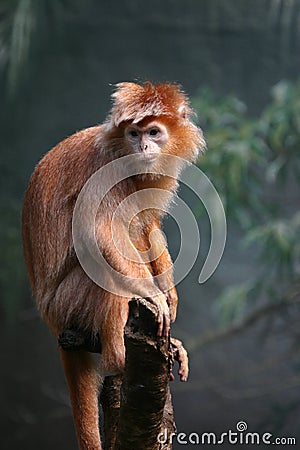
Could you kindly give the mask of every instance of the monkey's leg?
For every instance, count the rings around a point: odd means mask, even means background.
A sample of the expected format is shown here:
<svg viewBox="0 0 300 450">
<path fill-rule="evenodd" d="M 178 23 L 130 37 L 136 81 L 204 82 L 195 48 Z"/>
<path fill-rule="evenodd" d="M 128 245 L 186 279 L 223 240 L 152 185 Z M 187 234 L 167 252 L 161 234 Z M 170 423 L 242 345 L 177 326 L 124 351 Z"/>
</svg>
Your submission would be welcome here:
<svg viewBox="0 0 300 450">
<path fill-rule="evenodd" d="M 102 450 L 99 429 L 98 406 L 98 392 L 100 381 L 95 362 L 90 354 L 84 351 L 68 352 L 60 349 L 61 356 L 68 385 L 69 389 L 74 420 L 77 434 L 78 442 L 80 450 Z"/>
</svg>

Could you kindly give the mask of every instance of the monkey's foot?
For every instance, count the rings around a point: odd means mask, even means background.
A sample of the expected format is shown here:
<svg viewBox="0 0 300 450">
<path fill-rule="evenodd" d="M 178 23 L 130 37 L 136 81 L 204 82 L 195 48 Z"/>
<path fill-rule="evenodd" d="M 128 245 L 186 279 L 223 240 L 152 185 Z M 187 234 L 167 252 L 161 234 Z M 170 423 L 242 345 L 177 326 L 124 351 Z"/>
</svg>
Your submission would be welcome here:
<svg viewBox="0 0 300 450">
<path fill-rule="evenodd" d="M 180 377 L 180 381 L 184 382 L 187 381 L 188 375 L 189 374 L 188 355 L 186 350 L 183 346 L 182 342 L 179 340 L 175 338 L 171 338 L 171 343 L 173 350 L 174 354 L 174 358 L 178 363 L 179 365 L 178 374 Z M 171 372 L 171 374 L 170 378 L 172 382 L 174 380 L 174 376 Z"/>
</svg>

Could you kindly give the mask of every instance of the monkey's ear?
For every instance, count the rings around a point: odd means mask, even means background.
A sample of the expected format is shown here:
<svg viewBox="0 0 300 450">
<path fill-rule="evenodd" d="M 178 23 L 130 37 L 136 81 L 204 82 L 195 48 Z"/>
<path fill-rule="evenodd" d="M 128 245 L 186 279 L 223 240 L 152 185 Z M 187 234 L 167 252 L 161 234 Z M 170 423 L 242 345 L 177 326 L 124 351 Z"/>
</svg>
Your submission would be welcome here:
<svg viewBox="0 0 300 450">
<path fill-rule="evenodd" d="M 181 118 L 186 119 L 188 115 L 188 113 L 187 108 L 185 104 L 182 104 L 178 109 L 178 113 Z"/>
</svg>

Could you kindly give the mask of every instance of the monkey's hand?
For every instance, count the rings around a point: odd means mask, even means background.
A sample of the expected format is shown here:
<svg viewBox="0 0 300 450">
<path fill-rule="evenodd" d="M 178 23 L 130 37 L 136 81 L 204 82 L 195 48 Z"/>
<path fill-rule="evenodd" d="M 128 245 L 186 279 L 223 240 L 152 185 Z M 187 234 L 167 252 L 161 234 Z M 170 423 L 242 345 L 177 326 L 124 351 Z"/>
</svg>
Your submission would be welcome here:
<svg viewBox="0 0 300 450">
<path fill-rule="evenodd" d="M 157 307 L 158 315 L 158 330 L 157 335 L 160 336 L 168 336 L 170 331 L 170 316 L 169 307 L 167 302 L 167 298 L 165 294 L 161 293 L 152 297 L 147 297 L 146 299 Z"/>
<path fill-rule="evenodd" d="M 158 285 L 161 291 L 165 294 L 169 308 L 170 317 L 170 321 L 173 322 L 175 321 L 176 317 L 178 301 L 178 297 L 176 287 L 175 288 L 173 279 L 171 280 L 159 279 L 158 281 Z M 170 286 L 174 286 L 172 287 L 170 289 Z"/>
<path fill-rule="evenodd" d="M 180 340 L 173 338 L 171 338 L 171 343 L 173 350 L 174 354 L 174 358 L 178 363 L 179 365 L 178 374 L 180 377 L 180 381 L 184 382 L 187 381 L 188 375 L 189 374 L 188 355 L 186 350 L 183 346 L 182 342 Z M 170 379 L 172 381 L 174 380 L 174 376 L 171 372 Z"/>
</svg>

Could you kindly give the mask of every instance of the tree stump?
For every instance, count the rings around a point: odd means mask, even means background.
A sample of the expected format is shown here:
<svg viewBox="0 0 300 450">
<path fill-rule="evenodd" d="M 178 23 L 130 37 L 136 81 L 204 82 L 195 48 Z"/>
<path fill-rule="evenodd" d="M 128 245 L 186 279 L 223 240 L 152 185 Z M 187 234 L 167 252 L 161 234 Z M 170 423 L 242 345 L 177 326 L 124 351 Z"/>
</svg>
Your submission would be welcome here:
<svg viewBox="0 0 300 450">
<path fill-rule="evenodd" d="M 123 450 L 141 449 L 146 450 L 157 450 L 162 448 L 158 440 L 158 436 L 166 427 L 168 435 L 175 432 L 175 428 L 171 398 L 168 387 L 173 360 L 173 356 L 169 337 L 157 337 L 157 330 L 158 326 L 156 308 L 149 302 L 143 299 L 134 299 L 129 304 L 129 315 L 124 334 L 126 353 L 126 360 L 125 371 L 121 387 L 120 410 L 118 433 L 116 444 L 116 449 Z M 164 448 L 172 448 L 169 446 Z"/>
<path fill-rule="evenodd" d="M 178 360 L 180 368 L 179 372 L 181 381 L 185 381 L 188 373 L 188 361 L 187 354 L 181 342 L 174 338 L 157 336 L 158 323 L 156 307 L 150 302 L 144 299 L 132 299 L 129 303 L 129 315 L 124 332 L 124 339 L 126 351 L 126 360 L 124 373 L 119 375 L 105 377 L 100 397 L 104 418 L 104 450 L 170 450 L 172 446 L 170 437 L 176 432 L 169 383 L 174 360 Z M 91 352 L 101 353 L 101 343 L 98 336 L 94 337 L 85 331 L 72 329 L 64 331 L 58 338 L 59 345 L 66 351 L 84 350 Z M 157 438 L 163 436 L 162 440 Z"/>
</svg>

